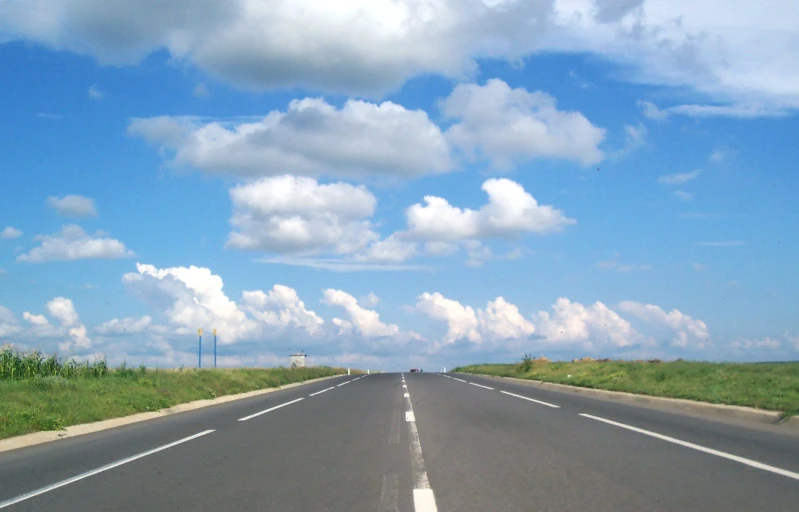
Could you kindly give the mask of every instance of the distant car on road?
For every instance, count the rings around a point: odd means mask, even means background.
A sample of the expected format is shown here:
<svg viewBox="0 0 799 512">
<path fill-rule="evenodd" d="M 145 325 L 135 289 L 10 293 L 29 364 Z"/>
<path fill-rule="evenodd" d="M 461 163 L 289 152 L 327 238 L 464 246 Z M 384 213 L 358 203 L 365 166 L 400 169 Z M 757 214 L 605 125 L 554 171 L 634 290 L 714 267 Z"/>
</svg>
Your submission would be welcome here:
<svg viewBox="0 0 799 512">
<path fill-rule="evenodd" d="M 409 370 L 411 371 L 410 372 L 414 373 L 419 371 L 417 370 L 419 369 L 413 368 Z"/>
</svg>

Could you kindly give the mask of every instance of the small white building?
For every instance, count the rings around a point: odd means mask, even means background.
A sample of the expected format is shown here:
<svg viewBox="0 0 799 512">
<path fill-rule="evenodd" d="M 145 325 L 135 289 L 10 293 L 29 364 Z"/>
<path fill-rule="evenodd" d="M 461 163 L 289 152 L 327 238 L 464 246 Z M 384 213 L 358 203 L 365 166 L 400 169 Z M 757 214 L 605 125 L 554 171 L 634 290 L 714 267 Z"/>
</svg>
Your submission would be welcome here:
<svg viewBox="0 0 799 512">
<path fill-rule="evenodd" d="M 306 359 L 307 355 L 303 353 L 299 353 L 290 355 L 290 360 L 291 368 L 302 368 L 306 367 Z"/>
</svg>

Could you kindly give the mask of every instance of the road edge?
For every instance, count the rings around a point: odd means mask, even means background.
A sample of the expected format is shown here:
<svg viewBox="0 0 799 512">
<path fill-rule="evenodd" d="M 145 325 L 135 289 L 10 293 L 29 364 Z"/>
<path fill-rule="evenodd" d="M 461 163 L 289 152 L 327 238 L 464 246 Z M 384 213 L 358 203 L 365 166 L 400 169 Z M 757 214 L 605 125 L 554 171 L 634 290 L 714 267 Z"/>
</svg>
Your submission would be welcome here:
<svg viewBox="0 0 799 512">
<path fill-rule="evenodd" d="M 202 408 L 274 392 L 325 380 L 346 376 L 346 374 L 329 376 L 292 383 L 277 387 L 263 389 L 242 393 L 221 396 L 214 399 L 203 399 L 179 404 L 157 411 L 138 413 L 131 415 L 88 423 L 69 426 L 57 431 L 41 431 L 8 438 L 0 440 L 0 453 L 21 448 L 74 437 L 153 419 Z"/>
<path fill-rule="evenodd" d="M 488 375 L 476 373 L 452 372 L 464 375 L 476 376 L 499 380 L 507 380 L 536 387 L 622 402 L 645 406 L 651 406 L 658 409 L 690 413 L 728 419 L 762 423 L 799 430 L 799 415 L 783 419 L 781 412 L 769 411 L 750 407 L 718 404 L 682 399 L 655 396 L 574 386 L 529 379 Z"/>
</svg>

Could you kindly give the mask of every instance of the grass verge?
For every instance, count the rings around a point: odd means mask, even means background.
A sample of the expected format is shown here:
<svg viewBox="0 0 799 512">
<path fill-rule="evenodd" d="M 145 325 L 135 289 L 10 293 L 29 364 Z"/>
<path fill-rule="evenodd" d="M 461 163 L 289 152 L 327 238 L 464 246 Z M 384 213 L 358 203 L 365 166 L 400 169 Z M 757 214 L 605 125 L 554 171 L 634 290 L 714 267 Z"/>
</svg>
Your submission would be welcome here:
<svg viewBox="0 0 799 512">
<path fill-rule="evenodd" d="M 745 406 L 781 412 L 786 416 L 799 415 L 799 363 L 751 363 L 747 364 L 694 362 L 683 361 L 669 362 L 587 361 L 563 362 L 551 362 L 526 358 L 517 364 L 482 364 L 460 367 L 453 370 L 461 372 L 528 379 L 583 387 L 699 401 L 720 404 Z"/>
<path fill-rule="evenodd" d="M 65 377 L 59 374 L 38 374 L 23 378 L 0 378 L 0 439 L 38 431 L 57 430 L 67 426 L 126 416 L 135 413 L 153 411 L 192 401 L 280 386 L 286 384 L 345 373 L 346 369 L 325 367 L 257 369 L 194 369 L 184 370 L 132 369 L 124 367 L 108 369 L 101 375 L 90 372 L 73 372 L 75 376 Z"/>
</svg>

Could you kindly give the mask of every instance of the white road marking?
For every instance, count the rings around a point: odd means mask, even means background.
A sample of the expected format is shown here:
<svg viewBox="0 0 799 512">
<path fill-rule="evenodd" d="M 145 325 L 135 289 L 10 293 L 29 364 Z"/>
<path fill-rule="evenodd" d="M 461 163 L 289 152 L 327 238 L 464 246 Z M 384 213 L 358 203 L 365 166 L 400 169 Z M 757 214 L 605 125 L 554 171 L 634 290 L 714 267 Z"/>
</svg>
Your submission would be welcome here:
<svg viewBox="0 0 799 512">
<path fill-rule="evenodd" d="M 468 382 L 468 384 L 478 387 L 490 390 L 494 390 L 494 388 L 471 382 Z"/>
<path fill-rule="evenodd" d="M 337 385 L 337 387 L 339 387 L 350 383 L 352 381 L 347 381 Z"/>
<path fill-rule="evenodd" d="M 459 378 L 452 377 L 450 377 L 454 380 L 464 383 L 468 382 L 464 380 Z"/>
<path fill-rule="evenodd" d="M 134 461 L 206 435 L 216 430 L 207 430 L 199 433 L 159 447 L 106 465 L 39 489 L 21 495 L 6 501 L 0 502 L 0 509 L 6 508 L 18 503 L 76 482 Z"/>
<path fill-rule="evenodd" d="M 792 479 L 799 480 L 799 473 L 797 473 L 772 466 L 749 459 L 698 445 L 660 434 L 603 418 L 587 414 L 578 414 L 581 416 L 615 426 L 656 438 L 665 441 L 730 460 L 752 467 L 784 476 Z"/>
<path fill-rule="evenodd" d="M 334 389 L 335 385 L 334 387 L 330 387 L 320 391 L 311 394 L 308 396 L 315 396 L 317 395 L 333 389 Z"/>
<path fill-rule="evenodd" d="M 403 388 L 407 388 L 407 385 L 405 384 L 403 384 Z"/>
<path fill-rule="evenodd" d="M 292 401 L 284 403 L 274 407 L 253 414 L 239 419 L 238 421 L 245 421 L 267 413 L 303 400 L 305 398 L 299 398 Z"/>
<path fill-rule="evenodd" d="M 415 416 L 413 411 L 406 411 L 406 421 L 409 422 L 414 422 L 415 420 Z"/>
<path fill-rule="evenodd" d="M 413 490 L 415 512 L 437 512 L 437 508 L 433 491 L 430 487 L 429 480 L 427 475 L 420 442 L 417 426 L 414 415 L 412 402 L 410 397 L 406 398 L 408 409 L 406 413 L 406 421 L 409 415 L 411 419 L 406 422 L 408 424 L 412 469 L 414 480 L 414 492 Z"/>
<path fill-rule="evenodd" d="M 409 393 L 404 393 L 404 397 L 407 398 L 410 396 Z"/>
<path fill-rule="evenodd" d="M 394 474 L 387 474 L 383 476 L 383 483 L 381 493 L 379 512 L 399 512 L 398 503 L 398 475 Z"/>
<path fill-rule="evenodd" d="M 433 491 L 432 489 L 414 489 L 413 492 L 415 512 L 437 512 L 437 508 Z"/>
<path fill-rule="evenodd" d="M 560 406 L 553 404 L 545 402 L 528 397 L 512 393 L 505 391 L 499 391 L 502 393 L 511 396 L 526 400 L 533 402 L 553 408 L 560 408 Z"/>
</svg>

